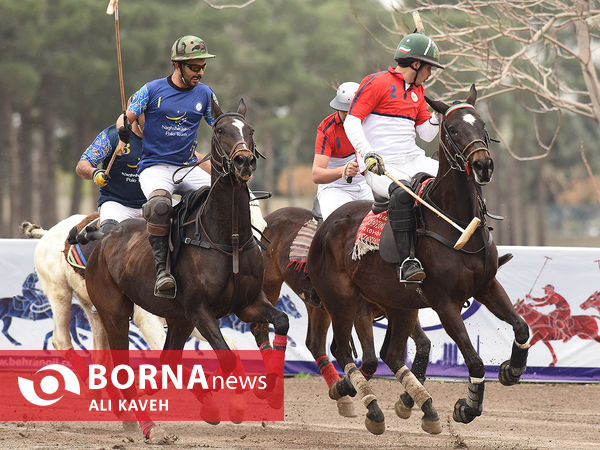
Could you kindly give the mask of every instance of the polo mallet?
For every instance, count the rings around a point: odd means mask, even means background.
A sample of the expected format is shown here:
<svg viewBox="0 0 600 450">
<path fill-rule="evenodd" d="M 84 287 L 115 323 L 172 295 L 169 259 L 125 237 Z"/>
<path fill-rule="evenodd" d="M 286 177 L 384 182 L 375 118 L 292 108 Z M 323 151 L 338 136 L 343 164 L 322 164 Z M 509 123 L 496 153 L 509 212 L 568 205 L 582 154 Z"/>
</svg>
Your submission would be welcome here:
<svg viewBox="0 0 600 450">
<path fill-rule="evenodd" d="M 118 0 L 110 0 L 106 12 L 107 15 L 114 15 L 115 21 L 117 56 L 118 67 L 120 86 L 120 91 L 122 107 L 124 119 L 124 125 L 127 126 L 126 103 L 124 91 L 124 87 L 122 66 L 120 42 L 119 29 L 118 6 Z M 105 174 L 108 175 L 117 154 L 121 154 L 126 143 L 119 141 L 118 148 L 114 151 L 110 161 L 106 169 Z"/>
<path fill-rule="evenodd" d="M 552 259 L 551 257 L 545 256 L 545 260 L 540 270 L 531 287 L 527 296 L 531 296 L 532 291 L 539 278 L 540 277 L 543 270 L 548 261 Z"/>
<path fill-rule="evenodd" d="M 384 169 L 384 175 L 385 175 L 419 202 L 443 219 L 459 231 L 461 232 L 461 235 L 456 242 L 453 248 L 456 250 L 460 250 L 468 241 L 476 229 L 479 225 L 481 221 L 478 217 L 474 217 L 466 228 L 465 230 L 445 215 L 416 194 Z"/>
</svg>

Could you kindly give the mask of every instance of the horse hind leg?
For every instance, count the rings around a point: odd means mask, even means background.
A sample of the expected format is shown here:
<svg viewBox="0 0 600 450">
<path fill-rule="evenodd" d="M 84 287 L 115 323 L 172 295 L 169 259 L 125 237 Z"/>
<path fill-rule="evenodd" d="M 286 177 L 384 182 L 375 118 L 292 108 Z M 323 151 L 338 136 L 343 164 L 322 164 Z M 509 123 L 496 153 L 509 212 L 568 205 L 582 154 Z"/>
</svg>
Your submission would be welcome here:
<svg viewBox="0 0 600 450">
<path fill-rule="evenodd" d="M 428 366 L 430 354 L 431 342 L 420 325 L 418 319 L 414 330 L 411 335 L 416 347 L 416 354 L 412 365 L 411 370 L 414 375 L 421 384 L 424 384 L 426 377 L 426 371 Z M 399 418 L 408 419 L 411 415 L 412 409 L 414 405 L 414 400 L 406 390 L 400 397 L 399 401 L 395 405 L 395 410 Z"/>
<path fill-rule="evenodd" d="M 388 327 L 381 351 L 381 355 L 383 360 L 394 373 L 396 378 L 401 384 L 423 413 L 421 424 L 422 429 L 431 434 L 437 434 L 441 433 L 441 426 L 439 416 L 434 406 L 431 396 L 417 378 L 404 364 L 406 345 L 409 333 L 407 330 L 414 330 L 418 314 L 417 310 L 411 311 L 396 311 L 388 312 Z M 397 414 L 398 405 L 397 402 L 396 407 Z"/>
</svg>

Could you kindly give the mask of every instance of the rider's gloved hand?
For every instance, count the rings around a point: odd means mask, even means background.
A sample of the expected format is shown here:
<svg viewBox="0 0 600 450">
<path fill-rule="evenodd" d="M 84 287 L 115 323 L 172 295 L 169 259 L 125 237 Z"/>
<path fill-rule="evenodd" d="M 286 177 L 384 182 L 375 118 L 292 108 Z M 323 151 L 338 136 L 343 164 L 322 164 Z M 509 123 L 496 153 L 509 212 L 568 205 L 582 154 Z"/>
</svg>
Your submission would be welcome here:
<svg viewBox="0 0 600 450">
<path fill-rule="evenodd" d="M 377 154 L 373 152 L 370 152 L 365 155 L 364 160 L 367 170 L 368 170 L 378 175 L 384 175 L 385 171 L 385 167 L 382 158 Z"/>
<path fill-rule="evenodd" d="M 94 183 L 100 187 L 103 187 L 107 185 L 109 180 L 110 180 L 110 176 L 108 175 L 104 169 L 102 169 L 98 168 L 94 170 L 92 177 Z"/>
<path fill-rule="evenodd" d="M 131 124 L 127 123 L 127 124 L 120 127 L 119 126 L 118 133 L 119 138 L 123 143 L 127 144 L 130 142 L 131 130 L 132 129 Z"/>
</svg>

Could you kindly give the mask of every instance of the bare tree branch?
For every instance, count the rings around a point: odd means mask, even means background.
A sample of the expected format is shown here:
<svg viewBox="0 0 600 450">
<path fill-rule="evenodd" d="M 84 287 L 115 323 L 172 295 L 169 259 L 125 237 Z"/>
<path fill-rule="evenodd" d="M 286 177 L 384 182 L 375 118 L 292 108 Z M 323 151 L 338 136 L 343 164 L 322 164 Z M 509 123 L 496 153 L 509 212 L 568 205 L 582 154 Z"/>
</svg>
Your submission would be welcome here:
<svg viewBox="0 0 600 450">
<path fill-rule="evenodd" d="M 596 193 L 596 198 L 599 203 L 600 201 L 600 187 L 595 177 L 587 160 L 585 153 L 584 144 L 582 140 L 580 143 L 580 152 L 582 160 L 590 178 L 593 186 Z"/>
</svg>

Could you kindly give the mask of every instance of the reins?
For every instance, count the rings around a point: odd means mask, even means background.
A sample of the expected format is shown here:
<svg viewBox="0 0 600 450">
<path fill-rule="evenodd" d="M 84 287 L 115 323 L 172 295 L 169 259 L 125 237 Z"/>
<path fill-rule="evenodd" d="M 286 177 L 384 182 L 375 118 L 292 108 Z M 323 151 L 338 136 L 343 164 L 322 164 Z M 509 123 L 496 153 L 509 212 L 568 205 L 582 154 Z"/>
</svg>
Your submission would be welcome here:
<svg viewBox="0 0 600 450">
<path fill-rule="evenodd" d="M 232 257 L 232 267 L 234 286 L 234 297 L 238 291 L 239 281 L 239 256 L 240 252 L 254 247 L 255 241 L 254 236 L 250 232 L 250 238 L 240 246 L 238 207 L 236 200 L 239 185 L 233 181 L 232 175 L 233 165 L 232 161 L 236 155 L 242 152 L 246 152 L 262 156 L 255 150 L 254 139 L 250 150 L 244 140 L 236 141 L 231 148 L 231 155 L 228 154 L 219 139 L 216 132 L 218 122 L 226 117 L 236 117 L 245 120 L 244 115 L 237 113 L 223 113 L 215 119 L 211 141 L 211 152 L 195 165 L 199 165 L 210 159 L 211 163 L 211 170 L 218 176 L 212 183 L 206 198 L 196 213 L 194 219 L 183 223 L 182 227 L 195 224 L 194 239 L 186 238 L 185 243 L 199 246 L 203 248 L 212 248 L 225 255 Z M 228 176 L 232 189 L 232 202 L 231 245 L 217 243 L 213 241 L 202 223 L 202 217 L 217 184 Z M 214 153 L 218 154 L 220 160 L 216 159 Z M 203 241 L 203 236 L 208 245 Z"/>
</svg>

